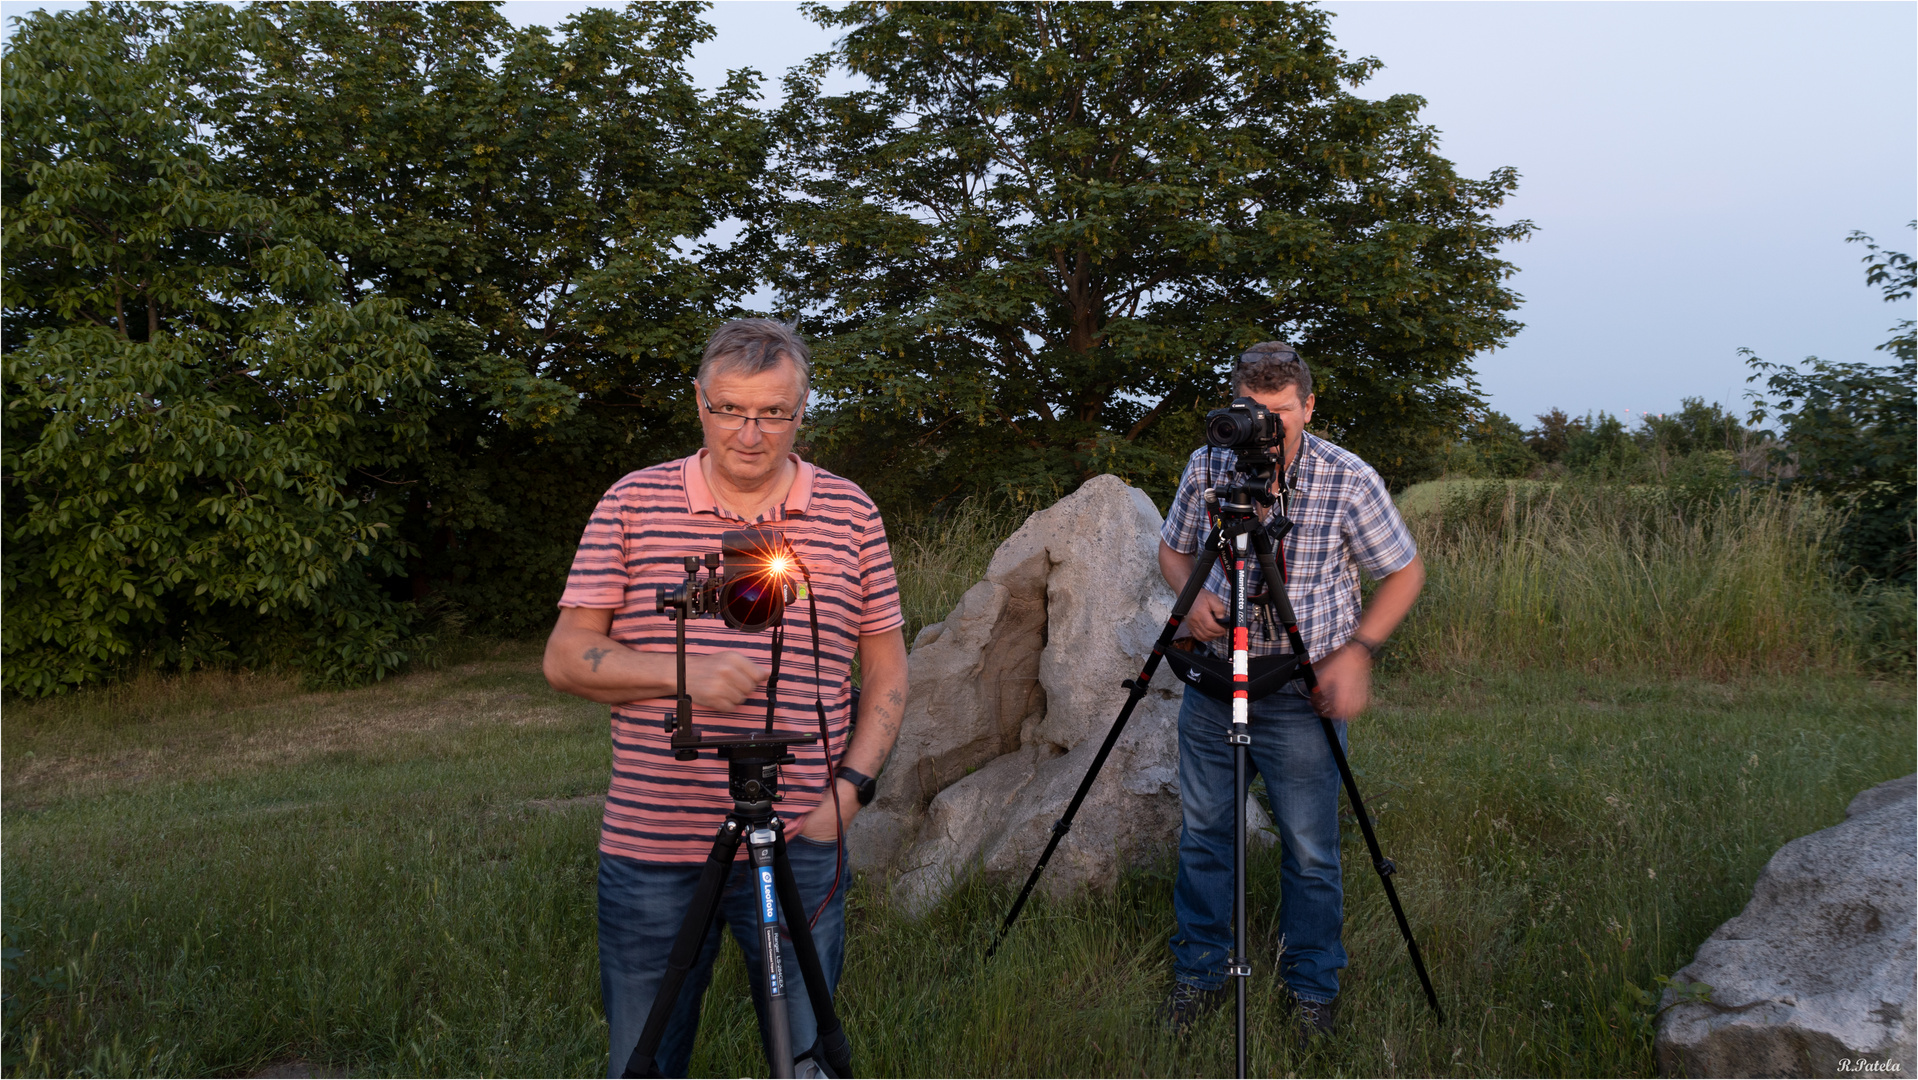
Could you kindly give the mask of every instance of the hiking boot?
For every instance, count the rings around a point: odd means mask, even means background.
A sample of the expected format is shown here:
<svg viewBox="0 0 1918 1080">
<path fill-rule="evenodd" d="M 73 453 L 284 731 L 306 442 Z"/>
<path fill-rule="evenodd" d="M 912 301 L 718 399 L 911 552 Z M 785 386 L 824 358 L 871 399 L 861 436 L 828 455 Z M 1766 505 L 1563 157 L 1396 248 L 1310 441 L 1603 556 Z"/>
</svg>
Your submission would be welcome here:
<svg viewBox="0 0 1918 1080">
<path fill-rule="evenodd" d="M 1302 1051 L 1309 1049 L 1312 1041 L 1321 1036 L 1331 1036 L 1335 1029 L 1336 1002 L 1322 1002 L 1296 997 L 1291 997 L 1291 1010 L 1294 1014 L 1295 1028 L 1298 1048 Z"/>
<path fill-rule="evenodd" d="M 1160 1005 L 1158 1014 L 1161 1025 L 1172 1034 L 1183 1035 L 1202 1018 L 1225 1002 L 1230 991 L 1225 987 L 1205 989 L 1184 981 L 1175 981 L 1174 986 Z"/>
</svg>

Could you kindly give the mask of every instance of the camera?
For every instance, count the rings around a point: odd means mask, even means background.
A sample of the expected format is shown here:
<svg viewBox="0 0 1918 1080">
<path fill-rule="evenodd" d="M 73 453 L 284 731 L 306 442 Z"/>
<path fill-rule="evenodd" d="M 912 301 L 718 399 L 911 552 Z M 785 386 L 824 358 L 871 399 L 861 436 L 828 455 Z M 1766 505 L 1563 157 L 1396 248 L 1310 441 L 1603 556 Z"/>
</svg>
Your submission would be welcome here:
<svg viewBox="0 0 1918 1080">
<path fill-rule="evenodd" d="M 720 552 L 705 555 L 706 579 L 699 579 L 699 559 L 686 557 L 687 580 L 682 585 L 658 587 L 655 610 L 683 609 L 688 617 L 720 616 L 731 629 L 755 633 L 781 621 L 787 604 L 797 598 L 798 558 L 781 533 L 769 528 L 757 527 L 723 533 Z"/>
<path fill-rule="evenodd" d="M 1268 451 L 1282 442 L 1284 431 L 1280 418 L 1251 397 L 1237 397 L 1232 405 L 1209 412 L 1205 420 L 1206 441 L 1210 446 L 1238 451 Z"/>
</svg>

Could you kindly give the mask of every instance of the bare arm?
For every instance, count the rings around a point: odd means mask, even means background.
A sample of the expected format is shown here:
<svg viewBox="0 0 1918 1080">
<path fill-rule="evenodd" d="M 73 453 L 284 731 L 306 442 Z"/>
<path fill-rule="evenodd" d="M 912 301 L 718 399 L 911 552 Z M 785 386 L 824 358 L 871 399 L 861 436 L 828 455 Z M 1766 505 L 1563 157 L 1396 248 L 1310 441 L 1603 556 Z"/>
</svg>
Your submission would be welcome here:
<svg viewBox="0 0 1918 1080">
<path fill-rule="evenodd" d="M 1371 654 L 1359 641 L 1378 647 L 1398 627 L 1421 592 L 1425 576 L 1421 559 L 1416 556 L 1406 566 L 1381 578 L 1351 640 L 1314 665 L 1318 673 L 1319 689 L 1313 704 L 1323 716 L 1349 720 L 1359 715 L 1369 703 Z"/>
<path fill-rule="evenodd" d="M 609 704 L 673 696 L 677 691 L 676 656 L 671 653 L 641 652 L 616 641 L 608 635 L 615 612 L 609 609 L 563 607 L 546 647 L 542 666 L 550 685 L 558 691 Z M 768 674 L 738 652 L 723 652 L 687 656 L 687 690 L 697 704 L 710 709 L 730 709 L 739 707 Z"/>
<path fill-rule="evenodd" d="M 1410 563 L 1399 570 L 1380 579 L 1369 604 L 1362 613 L 1355 636 L 1375 646 L 1381 645 L 1399 626 L 1420 594 L 1425 580 L 1422 559 L 1416 554 Z"/>
<path fill-rule="evenodd" d="M 1226 607 L 1223 599 L 1210 591 L 1200 590 L 1184 624 L 1190 628 L 1193 637 L 1202 641 L 1210 641 L 1225 636 Z M 1158 560 L 1162 575 L 1176 596 L 1182 591 L 1191 575 L 1196 572 L 1197 555 L 1176 552 L 1161 540 L 1158 551 Z"/>
<path fill-rule="evenodd" d="M 878 775 L 898 737 L 908 694 L 908 656 L 901 629 L 860 637 L 861 710 L 851 743 L 841 760 L 843 765 L 869 776 Z M 830 840 L 837 834 L 833 824 L 833 800 L 830 793 L 800 822 L 800 833 L 817 840 Z M 849 824 L 861 809 L 852 782 L 837 778 L 838 806 L 842 824 Z"/>
</svg>

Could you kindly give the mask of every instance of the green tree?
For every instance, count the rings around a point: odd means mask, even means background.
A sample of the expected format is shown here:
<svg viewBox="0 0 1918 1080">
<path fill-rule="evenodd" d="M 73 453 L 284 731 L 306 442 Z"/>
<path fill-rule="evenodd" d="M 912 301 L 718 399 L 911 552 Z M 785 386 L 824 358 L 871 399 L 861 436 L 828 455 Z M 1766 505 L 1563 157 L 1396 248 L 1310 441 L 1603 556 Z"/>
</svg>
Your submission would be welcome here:
<svg viewBox="0 0 1918 1080">
<path fill-rule="evenodd" d="M 1293 340 L 1315 365 L 1321 428 L 1403 482 L 1432 471 L 1478 401 L 1468 361 L 1516 332 L 1501 246 L 1528 235 L 1530 223 L 1495 224 L 1491 216 L 1517 184 L 1509 168 L 1480 181 L 1463 178 L 1435 151 L 1436 132 L 1417 121 L 1422 99 L 1407 94 L 1370 102 L 1351 92 L 1380 66 L 1334 48 L 1328 12 L 1295 4 L 855 4 L 807 9 L 818 23 L 847 31 L 836 49 L 786 76 L 787 103 L 777 116 L 788 192 L 778 286 L 821 339 L 820 380 L 835 409 L 819 440 L 867 482 L 937 496 L 955 490 L 1052 491 L 1103 469 L 1167 490 L 1197 436 L 1196 412 L 1222 402 L 1229 359 L 1256 340 Z M 872 88 L 829 96 L 822 81 L 838 64 Z"/>
<path fill-rule="evenodd" d="M 1849 513 L 1839 538 L 1840 559 L 1869 578 L 1908 585 L 1918 578 L 1918 549 L 1914 545 L 1914 519 L 1918 517 L 1918 463 L 1914 463 L 1914 445 L 1918 445 L 1918 335 L 1908 317 L 1892 327 L 1893 337 L 1876 348 L 1895 358 L 1889 365 L 1826 361 L 1810 356 L 1801 367 L 1766 362 L 1747 349 L 1739 350 L 1753 370 L 1748 383 L 1764 378 L 1763 395 L 1752 391 L 1751 423 L 1778 422 L 1779 460 L 1797 468 L 1792 482 L 1825 494 Z M 1860 231 L 1848 239 L 1866 246 L 1867 284 L 1879 287 L 1887 303 L 1911 300 L 1918 283 L 1918 269 L 1909 255 L 1883 249 Z"/>
<path fill-rule="evenodd" d="M 402 663 L 410 614 L 377 586 L 400 565 L 398 538 L 354 491 L 353 474 L 389 467 L 424 436 L 422 388 L 433 362 L 397 305 L 378 297 L 345 298 L 336 267 L 287 229 L 284 209 L 232 185 L 210 140 L 228 119 L 209 100 L 240 79 L 232 14 L 223 8 L 114 4 L 20 20 L 4 57 L 4 316 L 4 641 L 6 690 L 40 696 L 106 677 L 139 660 L 181 665 L 230 660 L 296 660 L 322 681 L 374 678 Z"/>
<path fill-rule="evenodd" d="M 517 633 L 548 623 L 585 519 L 599 495 L 618 476 L 697 446 L 688 381 L 707 333 L 755 283 L 763 245 L 764 124 L 751 107 L 758 76 L 742 70 L 714 94 L 697 91 L 683 68 L 692 47 L 713 35 L 696 4 L 635 4 L 623 11 L 592 9 L 570 18 L 556 35 L 541 27 L 516 30 L 489 4 L 270 4 L 248 8 L 245 39 L 253 66 L 231 109 L 234 166 L 252 191 L 307 207 L 297 218 L 299 233 L 339 264 L 350 285 L 392 298 L 431 335 L 434 408 L 424 449 L 378 478 L 402 536 L 413 545 L 406 594 L 443 593 L 464 607 L 470 624 Z M 726 222 L 745 225 L 722 243 Z"/>
<path fill-rule="evenodd" d="M 1537 426 L 1527 431 L 1525 435 L 1527 446 L 1547 465 L 1562 463 L 1573 440 L 1588 430 L 1588 420 L 1569 416 L 1562 409 L 1554 408 L 1546 413 L 1536 415 Z"/>
<path fill-rule="evenodd" d="M 1479 417 L 1468 422 L 1464 433 L 1447 464 L 1447 472 L 1464 476 L 1490 478 L 1519 478 L 1528 475 L 1539 463 L 1539 458 L 1526 442 L 1524 432 L 1511 418 L 1495 410 L 1486 409 Z"/>
<path fill-rule="evenodd" d="M 1573 472 L 1605 480 L 1621 480 L 1634 479 L 1641 464 L 1641 449 L 1621 419 L 1600 409 L 1595 415 L 1589 414 L 1580 421 L 1577 430 L 1569 432 L 1562 463 Z"/>
</svg>

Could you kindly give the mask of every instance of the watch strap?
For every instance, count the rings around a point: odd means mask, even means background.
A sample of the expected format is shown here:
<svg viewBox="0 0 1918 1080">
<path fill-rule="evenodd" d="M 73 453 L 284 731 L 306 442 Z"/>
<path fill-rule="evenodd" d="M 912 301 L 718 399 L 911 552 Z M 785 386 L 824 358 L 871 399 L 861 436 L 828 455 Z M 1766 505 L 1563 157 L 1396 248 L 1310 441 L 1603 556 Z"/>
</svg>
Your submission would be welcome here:
<svg viewBox="0 0 1918 1080">
<path fill-rule="evenodd" d="M 836 769 L 835 779 L 843 778 L 854 785 L 858 801 L 861 806 L 868 805 L 876 795 L 876 779 L 849 767 L 842 765 Z"/>
</svg>

